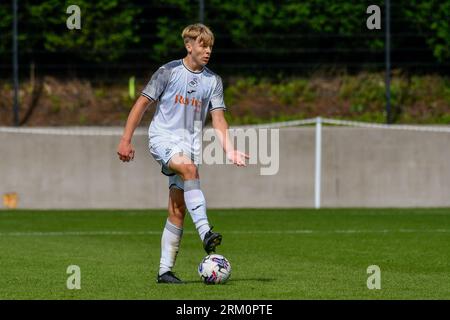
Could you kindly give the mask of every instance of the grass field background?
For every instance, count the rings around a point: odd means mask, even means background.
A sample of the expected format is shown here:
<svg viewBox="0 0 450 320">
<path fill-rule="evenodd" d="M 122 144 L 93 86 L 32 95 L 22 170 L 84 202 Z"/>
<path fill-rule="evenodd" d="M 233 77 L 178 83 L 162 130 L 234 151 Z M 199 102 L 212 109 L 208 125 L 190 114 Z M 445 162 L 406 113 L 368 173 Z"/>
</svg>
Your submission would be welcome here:
<svg viewBox="0 0 450 320">
<path fill-rule="evenodd" d="M 208 210 L 209 219 L 216 231 L 222 232 L 224 240 L 217 253 L 227 256 L 232 266 L 232 275 L 228 284 L 215 286 L 203 285 L 197 273 L 197 265 L 205 255 L 200 240 L 188 215 L 186 221 L 180 250 L 174 272 L 188 283 L 180 286 L 156 284 L 155 280 L 160 258 L 160 239 L 166 216 L 165 210 L 134 210 L 52 211 L 0 210 L 0 299 L 410 299 L 450 299 L 450 209 L 323 209 L 319 210 L 297 209 L 246 209 L 241 210 Z M 81 290 L 69 290 L 65 287 L 68 275 L 65 271 L 69 265 L 78 265 L 81 269 Z M 369 265 L 378 265 L 381 270 L 381 290 L 369 290 L 366 285 L 369 275 L 366 270 Z"/>
</svg>

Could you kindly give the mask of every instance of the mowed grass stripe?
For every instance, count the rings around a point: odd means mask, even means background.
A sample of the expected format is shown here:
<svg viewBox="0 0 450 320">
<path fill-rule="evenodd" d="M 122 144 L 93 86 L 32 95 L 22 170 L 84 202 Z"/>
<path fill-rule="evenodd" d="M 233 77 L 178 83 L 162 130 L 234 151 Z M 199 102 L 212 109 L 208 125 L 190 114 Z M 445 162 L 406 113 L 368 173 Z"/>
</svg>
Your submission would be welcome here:
<svg viewBox="0 0 450 320">
<path fill-rule="evenodd" d="M 409 229 L 389 230 L 385 229 L 386 230 L 307 230 L 266 230 L 262 231 L 260 230 L 238 231 L 227 231 L 227 234 L 266 234 L 275 235 L 298 234 L 315 234 L 319 233 L 340 234 L 369 233 L 446 233 L 450 233 L 450 229 L 431 229 L 427 230 L 413 229 Z M 163 231 L 149 230 L 147 231 L 90 231 L 86 232 L 82 231 L 71 231 L 33 232 L 0 232 L 0 236 L 7 237 L 32 237 L 63 236 L 61 237 L 70 236 L 103 236 L 101 235 L 110 236 L 145 235 L 161 235 Z M 196 234 L 196 231 L 185 231 L 184 234 Z"/>
</svg>

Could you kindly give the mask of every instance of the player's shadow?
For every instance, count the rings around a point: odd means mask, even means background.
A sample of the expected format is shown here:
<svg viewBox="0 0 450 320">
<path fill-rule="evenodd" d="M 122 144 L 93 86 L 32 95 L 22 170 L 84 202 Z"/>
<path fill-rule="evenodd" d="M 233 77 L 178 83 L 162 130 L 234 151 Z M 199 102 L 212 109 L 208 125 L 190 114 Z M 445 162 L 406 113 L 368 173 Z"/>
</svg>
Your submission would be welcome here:
<svg viewBox="0 0 450 320">
<path fill-rule="evenodd" d="M 272 278 L 232 278 L 228 281 L 226 285 L 230 284 L 234 282 L 262 282 L 266 283 L 276 281 L 276 279 Z M 191 284 L 200 283 L 203 281 L 199 280 L 187 280 L 189 281 L 184 281 L 185 284 Z"/>
<path fill-rule="evenodd" d="M 230 282 L 272 282 L 277 280 L 273 278 L 272 278 L 232 278 L 231 277 Z"/>
</svg>

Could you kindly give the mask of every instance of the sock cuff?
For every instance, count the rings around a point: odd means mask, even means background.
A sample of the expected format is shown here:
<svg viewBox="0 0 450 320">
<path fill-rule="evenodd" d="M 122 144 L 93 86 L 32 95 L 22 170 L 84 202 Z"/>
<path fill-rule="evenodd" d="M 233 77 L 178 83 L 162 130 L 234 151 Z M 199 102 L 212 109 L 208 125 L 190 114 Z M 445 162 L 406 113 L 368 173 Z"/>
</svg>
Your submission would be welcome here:
<svg viewBox="0 0 450 320">
<path fill-rule="evenodd" d="M 178 227 L 172 223 L 167 219 L 166 222 L 165 229 L 166 229 L 176 235 L 181 236 L 183 233 L 183 229 Z"/>
<path fill-rule="evenodd" d="M 194 179 L 196 180 L 188 180 L 184 181 L 184 190 L 185 192 L 198 189 L 199 191 L 200 187 L 200 180 L 198 179 Z"/>
</svg>

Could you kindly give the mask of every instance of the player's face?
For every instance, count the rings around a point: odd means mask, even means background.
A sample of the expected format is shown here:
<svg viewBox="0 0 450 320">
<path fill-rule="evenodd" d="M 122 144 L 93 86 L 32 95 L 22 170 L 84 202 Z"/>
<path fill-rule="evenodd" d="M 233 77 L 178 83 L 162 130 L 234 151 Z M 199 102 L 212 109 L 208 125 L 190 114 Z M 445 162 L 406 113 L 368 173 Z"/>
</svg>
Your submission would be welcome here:
<svg viewBox="0 0 450 320">
<path fill-rule="evenodd" d="M 197 37 L 196 41 L 192 41 L 190 42 L 191 56 L 193 60 L 197 65 L 204 66 L 208 63 L 211 55 L 212 50 L 212 46 L 204 43 L 203 41 L 198 38 Z"/>
</svg>

